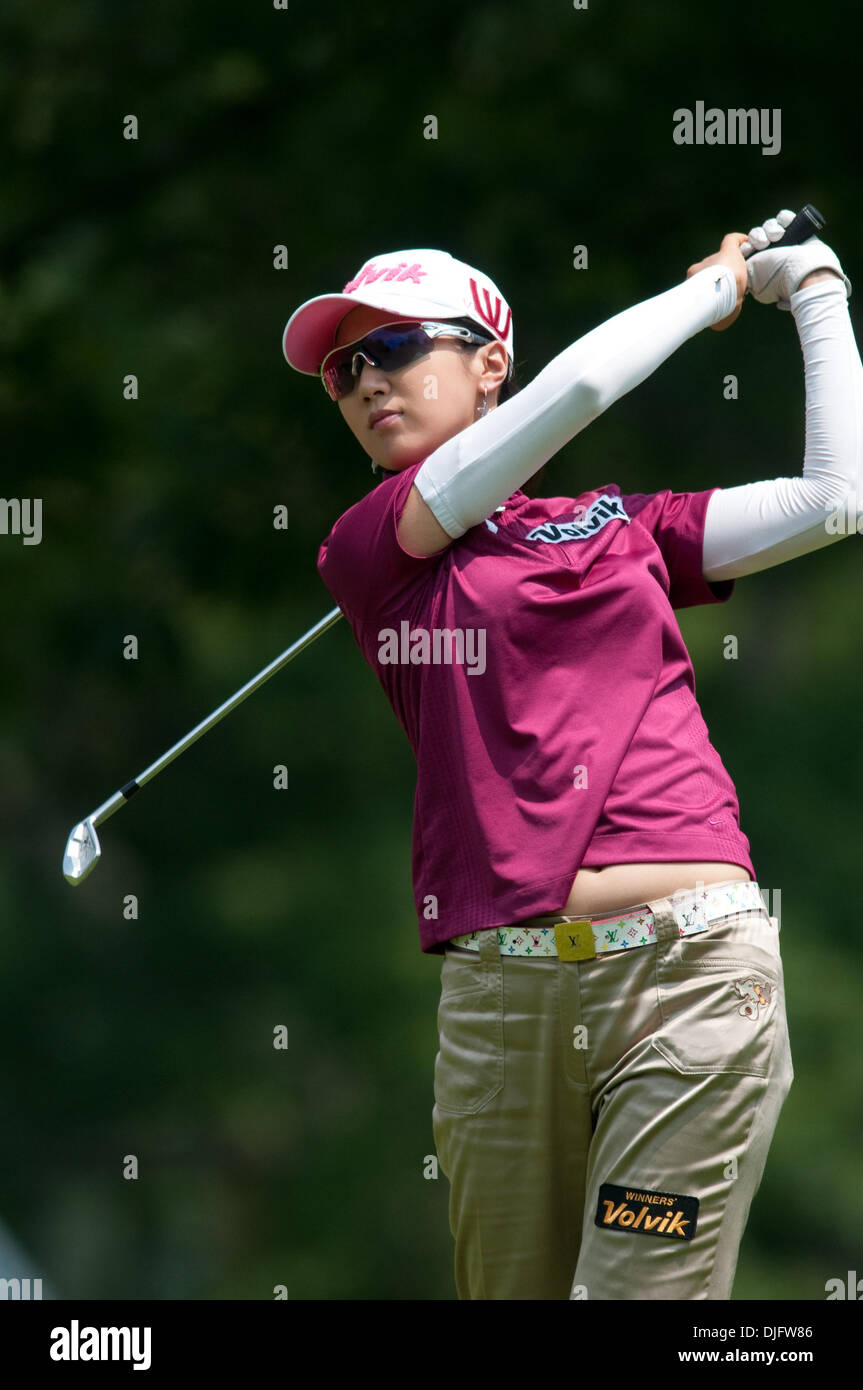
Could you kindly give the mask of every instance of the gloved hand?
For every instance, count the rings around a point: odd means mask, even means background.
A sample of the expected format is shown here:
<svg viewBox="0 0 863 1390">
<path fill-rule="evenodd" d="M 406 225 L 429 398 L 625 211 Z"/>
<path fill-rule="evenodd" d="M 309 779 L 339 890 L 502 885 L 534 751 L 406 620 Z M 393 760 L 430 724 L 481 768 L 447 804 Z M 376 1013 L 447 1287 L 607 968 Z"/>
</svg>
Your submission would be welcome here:
<svg viewBox="0 0 863 1390">
<path fill-rule="evenodd" d="M 797 245 L 767 249 L 782 236 L 796 214 L 786 209 L 748 232 L 746 240 L 739 245 L 741 253 L 747 261 L 748 290 L 757 301 L 766 304 L 775 303 L 779 309 L 790 310 L 790 298 L 806 275 L 818 269 L 831 269 L 841 276 L 846 288 L 846 296 L 850 297 L 852 286 L 844 272 L 834 251 L 817 237 L 812 237 Z M 760 254 L 752 255 L 756 249 Z"/>
</svg>

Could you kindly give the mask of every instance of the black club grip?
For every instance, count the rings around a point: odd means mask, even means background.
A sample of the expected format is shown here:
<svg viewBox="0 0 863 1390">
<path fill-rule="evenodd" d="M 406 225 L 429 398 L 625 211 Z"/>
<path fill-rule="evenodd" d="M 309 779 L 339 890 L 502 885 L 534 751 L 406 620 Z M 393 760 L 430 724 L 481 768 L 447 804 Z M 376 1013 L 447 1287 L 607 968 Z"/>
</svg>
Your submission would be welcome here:
<svg viewBox="0 0 863 1390">
<path fill-rule="evenodd" d="M 820 232 L 826 224 L 823 215 L 811 204 L 806 204 L 796 215 L 779 240 L 762 249 L 766 250 L 787 245 L 799 244 Z M 758 254 L 758 249 L 754 248 L 750 254 Z"/>
</svg>

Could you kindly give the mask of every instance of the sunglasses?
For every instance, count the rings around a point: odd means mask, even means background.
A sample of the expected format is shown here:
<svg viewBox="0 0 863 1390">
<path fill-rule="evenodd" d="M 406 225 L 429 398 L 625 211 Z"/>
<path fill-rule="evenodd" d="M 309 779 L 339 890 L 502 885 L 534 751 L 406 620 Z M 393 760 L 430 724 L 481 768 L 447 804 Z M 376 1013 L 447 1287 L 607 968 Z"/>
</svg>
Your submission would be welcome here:
<svg viewBox="0 0 863 1390">
<path fill-rule="evenodd" d="M 324 387 L 333 401 L 338 401 L 351 393 L 362 370 L 363 361 L 389 372 L 410 364 L 432 351 L 434 340 L 440 338 L 456 338 L 476 344 L 494 341 L 459 325 L 427 321 L 409 323 L 402 320 L 379 326 L 366 336 L 353 343 L 337 347 L 327 354 L 322 363 L 320 373 Z"/>
</svg>

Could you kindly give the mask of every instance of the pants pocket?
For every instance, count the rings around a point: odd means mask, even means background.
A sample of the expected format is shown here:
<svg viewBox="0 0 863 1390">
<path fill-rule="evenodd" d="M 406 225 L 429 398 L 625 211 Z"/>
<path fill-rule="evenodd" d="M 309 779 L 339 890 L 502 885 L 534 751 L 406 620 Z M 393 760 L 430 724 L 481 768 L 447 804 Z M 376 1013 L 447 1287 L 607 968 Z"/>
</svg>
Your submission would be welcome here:
<svg viewBox="0 0 863 1390">
<path fill-rule="evenodd" d="M 784 980 L 777 933 L 759 912 L 741 913 L 696 935 L 656 943 L 656 990 L 661 1024 L 651 1040 L 654 1048 L 680 1073 L 724 1073 L 766 1077 L 770 1074 L 776 1038 L 785 1026 Z"/>
<path fill-rule="evenodd" d="M 477 953 L 471 953 L 473 960 L 447 951 L 441 970 L 441 996 L 438 1011 L 439 1050 L 435 1058 L 434 1093 L 436 1106 L 443 1112 L 464 1115 L 478 1113 L 502 1090 L 504 1075 L 503 1019 L 503 962 L 499 955 L 494 962 L 484 962 Z"/>
</svg>

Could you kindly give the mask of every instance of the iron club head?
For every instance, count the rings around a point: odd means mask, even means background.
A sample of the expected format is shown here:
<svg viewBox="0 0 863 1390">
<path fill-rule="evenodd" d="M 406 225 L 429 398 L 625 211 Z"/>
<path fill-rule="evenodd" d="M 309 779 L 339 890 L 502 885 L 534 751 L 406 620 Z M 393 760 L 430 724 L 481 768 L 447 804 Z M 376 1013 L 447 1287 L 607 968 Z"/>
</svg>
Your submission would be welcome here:
<svg viewBox="0 0 863 1390">
<path fill-rule="evenodd" d="M 140 774 L 123 786 L 72 830 L 67 841 L 63 862 L 63 875 L 72 886 L 82 882 L 92 870 L 102 853 L 95 827 L 117 811 L 148 782 L 294 657 L 342 617 L 342 610 L 336 607 L 241 688 Z"/>
<path fill-rule="evenodd" d="M 63 863 L 63 875 L 70 884 L 80 883 L 91 872 L 101 855 L 101 849 L 96 830 L 90 819 L 86 819 L 75 826 L 71 832 L 67 842 Z"/>
</svg>

